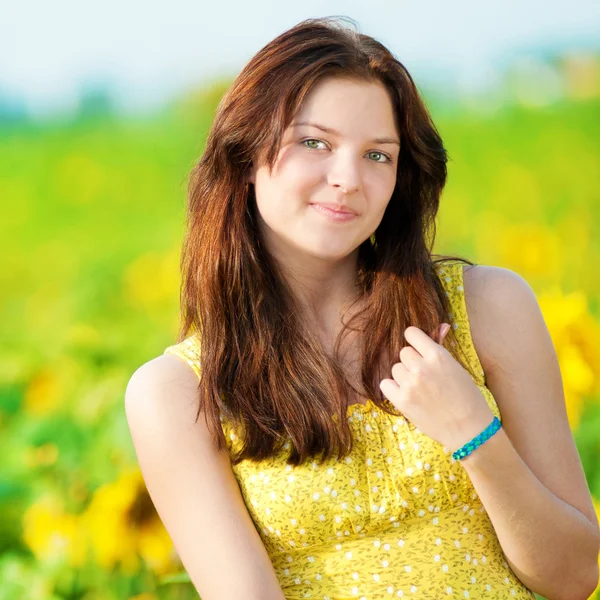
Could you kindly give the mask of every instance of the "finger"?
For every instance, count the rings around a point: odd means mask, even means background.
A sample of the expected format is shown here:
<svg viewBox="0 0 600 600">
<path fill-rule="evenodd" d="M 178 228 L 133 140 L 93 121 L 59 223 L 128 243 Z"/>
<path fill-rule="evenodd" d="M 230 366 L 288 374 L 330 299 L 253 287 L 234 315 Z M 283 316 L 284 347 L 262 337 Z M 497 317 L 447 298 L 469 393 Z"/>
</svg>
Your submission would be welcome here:
<svg viewBox="0 0 600 600">
<path fill-rule="evenodd" d="M 408 371 L 413 371 L 424 358 L 411 346 L 406 346 L 400 350 L 400 357 L 401 363 L 405 366 Z"/>
<path fill-rule="evenodd" d="M 427 358 L 431 357 L 438 352 L 438 344 L 436 340 L 431 337 L 421 329 L 415 326 L 410 326 L 405 329 L 404 334 L 406 339 L 416 350 L 422 357 Z"/>
<path fill-rule="evenodd" d="M 439 333 L 439 342 L 438 342 L 440 345 L 443 344 L 444 339 L 449 331 L 450 329 L 450 325 L 446 323 L 442 323 L 440 326 Z"/>
<path fill-rule="evenodd" d="M 395 363 L 392 367 L 391 372 L 393 380 L 399 384 L 409 375 L 409 370 L 406 365 L 401 362 Z"/>
<path fill-rule="evenodd" d="M 391 401 L 398 393 L 400 389 L 399 385 L 395 379 L 386 378 L 380 381 L 379 387 L 384 396 Z"/>
</svg>

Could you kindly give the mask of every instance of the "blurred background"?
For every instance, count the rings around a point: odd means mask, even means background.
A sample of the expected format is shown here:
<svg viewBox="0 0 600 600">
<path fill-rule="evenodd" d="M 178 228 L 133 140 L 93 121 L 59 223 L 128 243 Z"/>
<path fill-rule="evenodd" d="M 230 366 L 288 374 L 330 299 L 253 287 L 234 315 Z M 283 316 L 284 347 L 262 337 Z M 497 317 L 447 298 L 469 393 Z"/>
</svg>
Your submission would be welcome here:
<svg viewBox="0 0 600 600">
<path fill-rule="evenodd" d="M 436 252 L 458 253 L 476 262 L 510 268 L 523 276 L 535 291 L 559 356 L 569 419 L 591 491 L 600 510 L 600 268 L 600 35 L 600 3 L 590 0 L 478 2 L 474 0 L 366 3 L 304 0 L 300 5 L 262 0 L 251 3 L 151 2 L 105 0 L 101 3 L 21 1 L 3 3 L 0 24 L 0 197 L 1 201 L 0 340 L 0 600 L 144 600 L 197 598 L 190 584 L 177 581 L 181 565 L 147 495 L 139 473 L 124 414 L 124 389 L 133 371 L 174 343 L 178 328 L 179 256 L 184 224 L 187 176 L 201 152 L 217 103 L 243 65 L 268 41 L 306 17 L 341 15 L 355 19 L 359 30 L 384 42 L 410 71 L 427 103 L 449 153 L 449 179 L 439 216 Z"/>
</svg>

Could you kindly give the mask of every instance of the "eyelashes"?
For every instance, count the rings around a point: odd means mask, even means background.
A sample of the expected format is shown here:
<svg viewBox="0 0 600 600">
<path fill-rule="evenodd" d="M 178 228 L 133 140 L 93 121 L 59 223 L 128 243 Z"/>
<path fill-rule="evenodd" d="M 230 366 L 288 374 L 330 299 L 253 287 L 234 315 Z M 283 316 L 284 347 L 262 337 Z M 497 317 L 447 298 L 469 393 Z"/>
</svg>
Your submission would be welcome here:
<svg viewBox="0 0 600 600">
<path fill-rule="evenodd" d="M 387 163 L 392 163 L 393 161 L 392 157 L 386 153 L 379 151 L 371 151 L 367 154 L 375 154 L 383 156 L 387 159 L 386 161 L 374 160 L 373 162 L 384 164 Z M 318 142 L 324 144 L 326 143 L 316 138 L 307 138 L 299 142 L 306 147 L 312 149 L 318 149 L 314 147 L 306 145 L 307 142 Z"/>
</svg>

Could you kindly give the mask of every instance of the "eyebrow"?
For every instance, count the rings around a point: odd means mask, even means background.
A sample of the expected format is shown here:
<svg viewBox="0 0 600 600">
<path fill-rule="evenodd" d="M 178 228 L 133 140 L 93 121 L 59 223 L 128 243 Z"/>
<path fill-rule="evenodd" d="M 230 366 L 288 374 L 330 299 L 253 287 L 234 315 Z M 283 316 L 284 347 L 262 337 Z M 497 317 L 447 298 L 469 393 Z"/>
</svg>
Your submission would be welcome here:
<svg viewBox="0 0 600 600">
<path fill-rule="evenodd" d="M 303 126 L 309 126 L 317 128 L 327 133 L 339 136 L 340 132 L 336 131 L 336 130 L 317 123 L 304 121 L 300 122 L 292 123 L 292 127 Z M 372 143 L 383 144 L 394 144 L 400 146 L 400 142 L 397 138 L 387 137 L 379 137 L 371 140 Z"/>
</svg>

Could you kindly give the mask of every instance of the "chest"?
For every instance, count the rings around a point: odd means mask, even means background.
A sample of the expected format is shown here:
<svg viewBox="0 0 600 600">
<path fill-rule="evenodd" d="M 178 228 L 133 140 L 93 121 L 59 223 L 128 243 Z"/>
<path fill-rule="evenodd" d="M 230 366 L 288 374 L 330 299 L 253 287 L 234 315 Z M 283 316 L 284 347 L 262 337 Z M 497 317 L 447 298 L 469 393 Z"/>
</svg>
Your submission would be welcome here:
<svg viewBox="0 0 600 600">
<path fill-rule="evenodd" d="M 339 352 L 338 360 L 342 367 L 346 379 L 347 401 L 347 406 L 356 405 L 356 404 L 365 405 L 370 396 L 362 380 L 362 339 L 355 337 L 346 344 L 343 350 Z M 379 362 L 379 368 L 375 370 L 373 380 L 371 383 L 373 389 L 378 389 L 380 380 L 391 376 L 391 373 L 385 365 L 389 365 L 388 356 L 385 352 Z"/>
<path fill-rule="evenodd" d="M 418 431 L 402 417 L 393 417 L 371 409 L 357 407 L 348 415 L 355 442 L 352 452 L 342 460 L 333 459 L 324 463 L 309 461 L 297 467 L 287 466 L 281 456 L 256 464 L 247 461 L 233 467 L 246 504 L 255 523 L 264 536 L 265 542 L 274 544 L 273 550 L 277 550 L 281 539 L 292 542 L 294 547 L 309 546 L 346 535 L 345 531 L 375 534 L 388 529 L 392 521 L 411 522 L 424 517 L 433 518 L 437 513 L 472 503 L 472 487 L 462 467 L 450 459 L 446 449 Z"/>
</svg>

